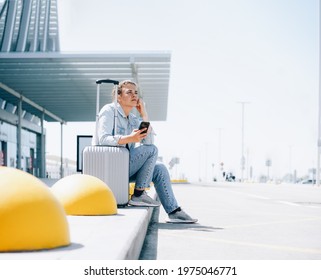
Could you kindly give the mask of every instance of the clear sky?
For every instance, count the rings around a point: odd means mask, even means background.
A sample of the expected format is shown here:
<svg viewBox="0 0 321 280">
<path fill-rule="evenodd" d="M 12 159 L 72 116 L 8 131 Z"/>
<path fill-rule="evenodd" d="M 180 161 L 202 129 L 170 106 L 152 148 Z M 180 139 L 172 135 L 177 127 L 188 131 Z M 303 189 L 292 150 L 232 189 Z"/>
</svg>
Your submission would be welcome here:
<svg viewBox="0 0 321 280">
<path fill-rule="evenodd" d="M 166 164 L 174 156 L 180 157 L 180 164 L 173 172 L 178 176 L 183 173 L 191 180 L 210 180 L 218 171 L 219 162 L 223 162 L 225 169 L 241 177 L 241 118 L 242 114 L 240 101 L 246 101 L 244 125 L 244 144 L 246 163 L 245 178 L 251 165 L 255 177 L 267 173 L 266 160 L 271 158 L 272 164 L 270 171 L 271 177 L 281 176 L 296 169 L 299 177 L 307 174 L 310 168 L 316 167 L 317 151 L 318 83 L 319 5 L 317 0 L 164 0 L 160 1 L 142 0 L 58 0 L 60 42 L 62 51 L 92 52 L 125 51 L 147 51 L 162 50 L 171 51 L 172 57 L 167 122 L 152 122 L 157 134 L 157 144 Z M 69 148 L 76 144 L 76 134 L 93 134 L 93 123 L 77 124 L 69 123 L 64 129 L 64 155 L 69 158 L 76 159 L 76 148 Z M 47 150 L 49 154 L 60 154 L 60 148 L 57 144 L 57 137 L 60 133 L 60 124 L 47 124 Z"/>
</svg>

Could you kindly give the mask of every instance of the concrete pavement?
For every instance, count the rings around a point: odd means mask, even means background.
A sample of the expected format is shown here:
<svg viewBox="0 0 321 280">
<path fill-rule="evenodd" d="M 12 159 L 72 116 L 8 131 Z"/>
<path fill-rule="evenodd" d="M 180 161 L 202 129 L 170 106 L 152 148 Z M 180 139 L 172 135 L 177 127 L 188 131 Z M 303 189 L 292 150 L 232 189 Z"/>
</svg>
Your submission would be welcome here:
<svg viewBox="0 0 321 280">
<path fill-rule="evenodd" d="M 175 260 L 184 260 L 188 259 L 201 260 L 321 260 L 321 188 L 309 185 L 285 185 L 226 183 L 198 184 L 174 185 L 174 191 L 183 208 L 192 216 L 199 219 L 199 223 L 190 225 L 171 225 L 163 222 L 166 215 L 162 208 L 154 212 L 140 259 Z"/>
</svg>

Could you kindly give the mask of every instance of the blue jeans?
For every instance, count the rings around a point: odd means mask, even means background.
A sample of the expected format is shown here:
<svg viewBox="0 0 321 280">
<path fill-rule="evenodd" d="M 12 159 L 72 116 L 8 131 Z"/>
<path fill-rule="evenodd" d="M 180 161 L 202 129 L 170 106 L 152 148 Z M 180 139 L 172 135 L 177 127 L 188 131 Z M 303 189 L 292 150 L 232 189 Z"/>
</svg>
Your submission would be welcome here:
<svg viewBox="0 0 321 280">
<path fill-rule="evenodd" d="M 158 196 L 162 205 L 167 213 L 169 213 L 173 211 L 179 207 L 176 200 L 173 192 L 169 174 L 167 169 L 164 164 L 160 162 L 156 162 L 158 155 L 158 148 L 154 145 L 141 145 L 141 146 L 130 149 L 129 164 L 129 182 L 135 182 L 135 188 L 140 189 L 148 188 L 151 182 L 153 182 Z"/>
</svg>

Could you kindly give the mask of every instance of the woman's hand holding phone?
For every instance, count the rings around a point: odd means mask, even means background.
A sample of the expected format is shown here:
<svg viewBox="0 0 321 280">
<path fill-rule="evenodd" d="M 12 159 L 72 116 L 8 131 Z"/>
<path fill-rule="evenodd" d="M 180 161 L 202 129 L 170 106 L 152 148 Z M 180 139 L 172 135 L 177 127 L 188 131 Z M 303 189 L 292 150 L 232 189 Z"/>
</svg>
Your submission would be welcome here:
<svg viewBox="0 0 321 280">
<path fill-rule="evenodd" d="M 141 134 L 142 133 L 147 133 L 148 129 L 150 125 L 150 123 L 148 122 L 143 121 L 140 123 L 139 130 L 142 130 Z"/>
</svg>

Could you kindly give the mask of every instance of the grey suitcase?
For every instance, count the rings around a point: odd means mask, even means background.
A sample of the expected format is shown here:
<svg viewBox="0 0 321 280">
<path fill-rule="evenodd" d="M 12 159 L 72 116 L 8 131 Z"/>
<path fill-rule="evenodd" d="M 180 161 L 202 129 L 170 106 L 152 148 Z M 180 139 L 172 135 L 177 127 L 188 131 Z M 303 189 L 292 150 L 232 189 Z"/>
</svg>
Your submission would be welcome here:
<svg viewBox="0 0 321 280">
<path fill-rule="evenodd" d="M 103 83 L 113 83 L 117 93 L 118 81 L 106 79 L 104 80 L 96 80 L 97 86 L 96 125 L 96 129 L 92 146 L 87 146 L 83 151 L 83 174 L 86 174 L 94 176 L 100 179 L 106 183 L 114 194 L 118 207 L 126 206 L 129 200 L 129 152 L 125 147 L 117 146 L 101 146 L 97 145 L 98 141 L 96 133 L 97 131 L 99 107 L 100 85 Z M 116 127 L 117 129 L 117 110 L 115 110 L 114 130 L 114 134 L 117 134 Z M 117 98 L 115 101 L 115 106 L 117 103 Z"/>
</svg>

